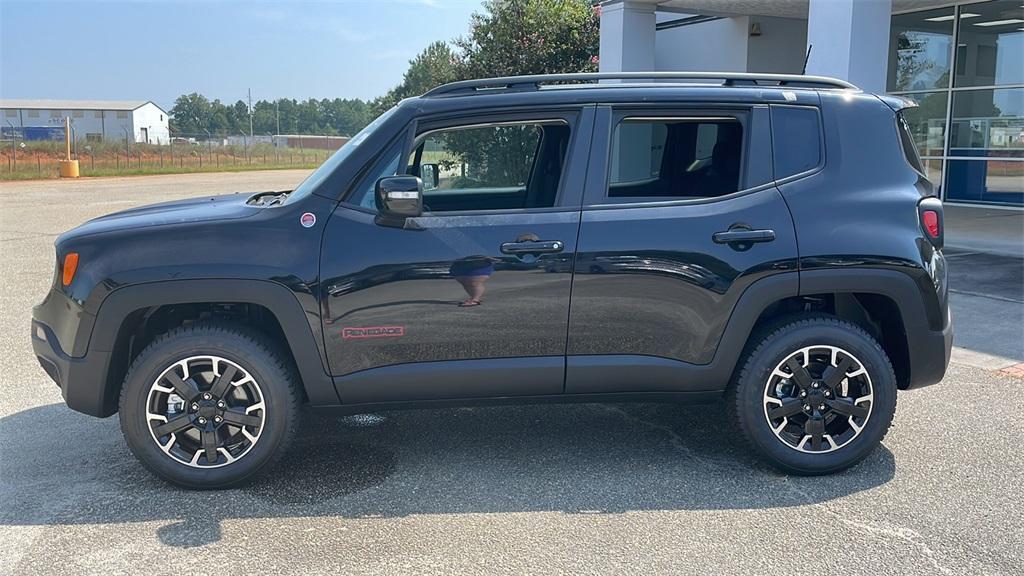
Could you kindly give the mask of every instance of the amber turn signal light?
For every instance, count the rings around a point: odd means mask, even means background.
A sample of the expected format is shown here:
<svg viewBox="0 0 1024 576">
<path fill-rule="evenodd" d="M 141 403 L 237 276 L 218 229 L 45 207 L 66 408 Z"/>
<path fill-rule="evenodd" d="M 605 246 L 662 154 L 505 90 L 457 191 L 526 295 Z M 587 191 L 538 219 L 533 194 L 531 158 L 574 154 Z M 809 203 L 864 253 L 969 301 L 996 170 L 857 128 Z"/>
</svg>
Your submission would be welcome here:
<svg viewBox="0 0 1024 576">
<path fill-rule="evenodd" d="M 79 254 L 75 252 L 66 253 L 63 263 L 62 280 L 64 286 L 69 286 L 73 281 L 79 261 Z"/>
</svg>

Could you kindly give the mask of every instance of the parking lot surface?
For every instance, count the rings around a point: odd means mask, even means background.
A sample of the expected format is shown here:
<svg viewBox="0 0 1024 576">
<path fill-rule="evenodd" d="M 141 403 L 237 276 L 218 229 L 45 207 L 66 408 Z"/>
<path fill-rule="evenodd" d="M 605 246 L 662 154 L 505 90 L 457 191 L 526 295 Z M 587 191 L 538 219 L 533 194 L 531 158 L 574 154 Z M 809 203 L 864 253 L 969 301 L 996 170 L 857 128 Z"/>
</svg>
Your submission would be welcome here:
<svg viewBox="0 0 1024 576">
<path fill-rule="evenodd" d="M 1022 351 L 1020 320 L 1024 297 L 1014 290 L 1018 259 L 982 260 L 991 280 L 979 283 L 975 274 L 954 275 L 954 315 L 967 336 L 942 384 L 900 395 L 895 424 L 882 446 L 863 463 L 838 475 L 815 478 L 788 477 L 763 465 L 742 448 L 718 406 L 606 404 L 429 410 L 343 417 L 306 416 L 298 442 L 280 465 L 250 487 L 218 492 L 190 492 L 168 486 L 141 469 L 122 441 L 116 417 L 100 420 L 70 411 L 33 357 L 29 337 L 30 308 L 40 300 L 53 276 L 55 235 L 91 217 L 142 204 L 206 194 L 291 188 L 306 172 L 286 171 L 0 184 L 0 350 L 0 574 L 545 574 L 1019 574 L 1024 556 L 1024 422 L 1024 380 L 1001 373 L 991 359 L 1013 365 Z M 967 269 L 980 259 L 951 255 L 951 265 Z"/>
</svg>

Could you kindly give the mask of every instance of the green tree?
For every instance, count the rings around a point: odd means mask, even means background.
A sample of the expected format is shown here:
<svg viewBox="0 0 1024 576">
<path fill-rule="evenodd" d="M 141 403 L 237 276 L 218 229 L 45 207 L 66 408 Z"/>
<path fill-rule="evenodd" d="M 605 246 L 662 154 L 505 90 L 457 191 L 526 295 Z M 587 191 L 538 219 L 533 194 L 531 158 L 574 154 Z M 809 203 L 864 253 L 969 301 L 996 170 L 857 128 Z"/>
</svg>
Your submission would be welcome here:
<svg viewBox="0 0 1024 576">
<path fill-rule="evenodd" d="M 411 61 L 401 83 L 383 96 L 378 98 L 371 103 L 373 117 L 377 116 L 393 106 L 403 99 L 419 95 L 439 85 L 457 80 L 465 77 L 461 60 L 447 43 L 440 40 L 431 44 Z"/>
<path fill-rule="evenodd" d="M 484 12 L 472 15 L 470 34 L 454 43 L 461 50 L 456 73 L 463 78 L 583 72 L 596 72 L 598 60 L 600 12 L 587 0 L 490 0 L 484 3 Z M 473 180 L 491 185 L 507 185 L 520 179 L 535 151 L 539 135 L 535 127 L 501 127 L 497 129 L 453 131 L 445 135 L 445 147 L 451 156 L 467 166 L 467 173 Z"/>
<path fill-rule="evenodd" d="M 195 92 L 180 96 L 176 99 L 174 105 L 169 112 L 170 116 L 170 125 L 174 133 L 199 133 L 209 123 L 211 115 L 211 104 L 207 98 Z"/>
<path fill-rule="evenodd" d="M 489 0 L 484 3 L 484 13 L 474 13 L 471 19 L 471 30 L 468 36 L 456 40 L 455 44 L 461 51 L 461 61 L 465 77 L 480 78 L 491 76 L 585 72 L 596 72 L 598 60 L 600 10 L 588 0 Z"/>
</svg>

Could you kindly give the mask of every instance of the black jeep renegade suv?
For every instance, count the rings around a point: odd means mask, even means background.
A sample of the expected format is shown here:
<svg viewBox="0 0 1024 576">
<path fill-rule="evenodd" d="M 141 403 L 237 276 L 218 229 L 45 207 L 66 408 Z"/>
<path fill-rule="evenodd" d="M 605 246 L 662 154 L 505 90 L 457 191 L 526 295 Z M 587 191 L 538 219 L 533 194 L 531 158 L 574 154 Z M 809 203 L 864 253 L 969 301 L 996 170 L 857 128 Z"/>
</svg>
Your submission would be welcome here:
<svg viewBox="0 0 1024 576">
<path fill-rule="evenodd" d="M 202 198 L 143 207 L 92 220 L 57 238 L 54 286 L 33 313 L 33 350 L 72 409 L 103 418 L 118 412 L 127 444 L 146 467 L 174 484 L 213 489 L 246 481 L 275 461 L 295 433 L 300 405 L 351 413 L 417 406 L 560 401 L 726 401 L 739 433 L 760 456 L 788 471 L 804 474 L 830 473 L 856 463 L 878 445 L 892 422 L 898 391 L 937 383 L 947 367 L 952 338 L 943 253 L 943 208 L 926 178 L 902 113 L 909 100 L 863 93 L 845 82 L 819 77 L 744 74 L 636 73 L 502 78 L 449 84 L 397 105 L 354 137 L 294 191 Z"/>
</svg>

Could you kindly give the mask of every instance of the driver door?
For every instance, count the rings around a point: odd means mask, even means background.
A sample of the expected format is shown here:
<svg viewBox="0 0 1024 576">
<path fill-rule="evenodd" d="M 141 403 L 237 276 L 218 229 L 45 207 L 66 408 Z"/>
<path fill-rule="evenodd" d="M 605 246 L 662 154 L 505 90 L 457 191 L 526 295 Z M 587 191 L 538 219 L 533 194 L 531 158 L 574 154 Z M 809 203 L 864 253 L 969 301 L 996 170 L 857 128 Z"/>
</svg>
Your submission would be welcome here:
<svg viewBox="0 0 1024 576">
<path fill-rule="evenodd" d="M 330 368 L 343 403 L 558 394 L 563 392 L 570 291 L 593 107 L 574 109 L 419 122 L 378 157 L 328 221 L 321 253 L 321 300 L 325 339 Z M 379 178 L 398 173 L 416 174 L 424 179 L 424 214 L 396 227 L 377 224 L 372 188 Z"/>
</svg>

